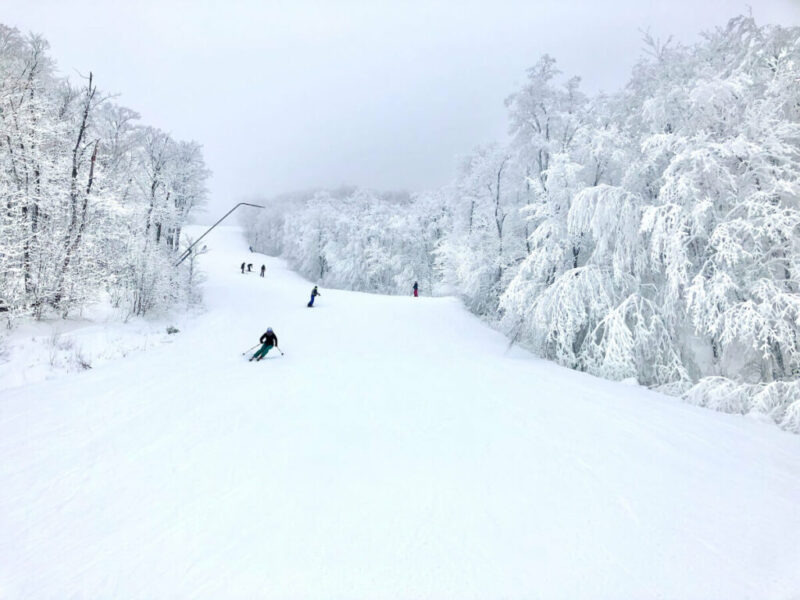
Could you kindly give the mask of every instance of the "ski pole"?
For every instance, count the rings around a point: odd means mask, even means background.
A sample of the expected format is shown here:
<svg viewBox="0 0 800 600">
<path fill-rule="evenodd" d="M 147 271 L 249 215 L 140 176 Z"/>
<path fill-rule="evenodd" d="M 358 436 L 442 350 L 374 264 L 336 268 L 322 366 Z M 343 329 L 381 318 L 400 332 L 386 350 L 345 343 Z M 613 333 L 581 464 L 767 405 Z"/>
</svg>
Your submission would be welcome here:
<svg viewBox="0 0 800 600">
<path fill-rule="evenodd" d="M 249 348 L 242 353 L 242 355 L 244 355 L 248 353 L 250 351 L 257 347 L 260 343 Z"/>
<path fill-rule="evenodd" d="M 284 353 L 280 348 L 276 346 L 276 347 L 282 356 L 284 355 Z"/>
</svg>

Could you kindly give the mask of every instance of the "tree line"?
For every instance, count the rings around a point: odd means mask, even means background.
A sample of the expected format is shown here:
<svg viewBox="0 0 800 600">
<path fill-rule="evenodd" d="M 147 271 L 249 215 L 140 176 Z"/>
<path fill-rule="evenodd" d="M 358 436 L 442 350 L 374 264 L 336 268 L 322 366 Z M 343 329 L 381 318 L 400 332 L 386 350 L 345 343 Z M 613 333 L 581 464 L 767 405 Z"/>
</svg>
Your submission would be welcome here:
<svg viewBox="0 0 800 600">
<path fill-rule="evenodd" d="M 17 29 L 0 25 L 0 308 L 9 326 L 22 317 L 64 317 L 79 312 L 92 302 L 106 299 L 126 315 L 140 315 L 193 299 L 195 292 L 191 265 L 173 268 L 174 258 L 184 242 L 183 228 L 190 214 L 205 202 L 207 172 L 199 143 L 174 140 L 168 133 L 139 124 L 139 114 L 112 101 L 111 97 L 100 90 L 92 73 L 82 76 L 77 84 L 59 75 L 46 42 L 40 35 L 22 35 Z"/>
</svg>

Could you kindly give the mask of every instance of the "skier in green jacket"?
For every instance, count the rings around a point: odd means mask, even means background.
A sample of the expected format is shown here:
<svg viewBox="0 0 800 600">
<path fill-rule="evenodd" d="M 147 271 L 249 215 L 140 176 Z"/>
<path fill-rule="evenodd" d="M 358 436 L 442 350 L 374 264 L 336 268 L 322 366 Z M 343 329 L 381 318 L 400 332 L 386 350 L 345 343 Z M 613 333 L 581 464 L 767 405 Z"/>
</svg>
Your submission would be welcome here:
<svg viewBox="0 0 800 600">
<path fill-rule="evenodd" d="M 261 337 L 259 341 L 262 345 L 249 360 L 251 361 L 255 359 L 259 361 L 266 356 L 271 349 L 278 346 L 278 339 L 271 327 L 268 327 L 266 332 Z"/>
</svg>

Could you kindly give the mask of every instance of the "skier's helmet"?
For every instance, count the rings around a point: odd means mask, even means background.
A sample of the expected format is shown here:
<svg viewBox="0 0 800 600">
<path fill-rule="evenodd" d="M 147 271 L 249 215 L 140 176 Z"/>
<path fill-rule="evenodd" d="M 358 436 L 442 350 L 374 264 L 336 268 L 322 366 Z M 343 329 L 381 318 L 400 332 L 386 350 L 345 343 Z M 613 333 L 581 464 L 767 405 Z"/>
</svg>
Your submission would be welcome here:
<svg viewBox="0 0 800 600">
<path fill-rule="evenodd" d="M 272 333 L 273 331 L 274 330 L 270 327 L 268 327 L 267 330 L 268 333 Z"/>
</svg>

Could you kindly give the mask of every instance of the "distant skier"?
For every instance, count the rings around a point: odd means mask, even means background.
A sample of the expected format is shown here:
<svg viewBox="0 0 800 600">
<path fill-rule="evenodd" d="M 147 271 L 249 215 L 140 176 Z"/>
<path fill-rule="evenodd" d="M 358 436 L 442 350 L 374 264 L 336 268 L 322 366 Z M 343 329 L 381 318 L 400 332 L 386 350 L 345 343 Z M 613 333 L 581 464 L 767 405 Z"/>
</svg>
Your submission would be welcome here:
<svg viewBox="0 0 800 600">
<path fill-rule="evenodd" d="M 265 269 L 266 269 L 265 265 L 262 264 L 260 271 L 260 277 L 262 277 L 262 279 L 265 275 Z"/>
<path fill-rule="evenodd" d="M 249 246 L 249 250 L 252 254 L 253 250 L 252 246 Z"/>
<path fill-rule="evenodd" d="M 414 297 L 418 297 L 418 284 L 415 280 L 415 282 L 413 286 L 413 295 Z"/>
<path fill-rule="evenodd" d="M 259 341 L 262 345 L 248 361 L 255 359 L 258 361 L 265 357 L 272 348 L 278 346 L 278 339 L 271 327 L 268 327 L 266 332 L 261 337 Z"/>
<path fill-rule="evenodd" d="M 309 307 L 313 307 L 314 303 L 316 297 L 321 295 L 319 291 L 318 290 L 318 286 L 315 285 L 311 293 L 311 295 L 310 300 L 307 306 Z"/>
<path fill-rule="evenodd" d="M 247 270 L 248 272 L 252 272 L 252 263 L 248 263 L 247 266 Z"/>
<path fill-rule="evenodd" d="M 244 261 L 241 265 L 241 271 L 243 275 L 245 272 L 246 263 Z"/>
</svg>

